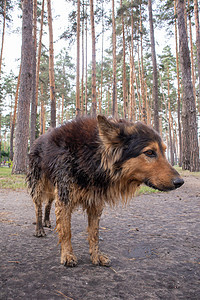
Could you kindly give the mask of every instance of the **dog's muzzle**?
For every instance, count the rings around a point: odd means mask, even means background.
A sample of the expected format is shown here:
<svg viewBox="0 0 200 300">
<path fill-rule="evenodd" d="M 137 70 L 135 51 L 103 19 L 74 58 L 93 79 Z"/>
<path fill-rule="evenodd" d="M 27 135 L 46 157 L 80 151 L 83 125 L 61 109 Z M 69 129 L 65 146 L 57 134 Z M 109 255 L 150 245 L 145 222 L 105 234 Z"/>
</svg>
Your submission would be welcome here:
<svg viewBox="0 0 200 300">
<path fill-rule="evenodd" d="M 152 188 L 157 189 L 161 191 L 168 191 L 176 189 L 180 187 L 184 184 L 184 180 L 182 178 L 178 177 L 177 177 L 172 180 L 172 184 L 168 186 L 160 185 L 162 186 L 158 186 L 154 185 L 149 179 L 147 179 L 143 182 L 148 186 Z"/>
<path fill-rule="evenodd" d="M 180 187 L 184 184 L 184 180 L 182 178 L 178 177 L 174 179 L 173 182 L 175 189 Z"/>
</svg>

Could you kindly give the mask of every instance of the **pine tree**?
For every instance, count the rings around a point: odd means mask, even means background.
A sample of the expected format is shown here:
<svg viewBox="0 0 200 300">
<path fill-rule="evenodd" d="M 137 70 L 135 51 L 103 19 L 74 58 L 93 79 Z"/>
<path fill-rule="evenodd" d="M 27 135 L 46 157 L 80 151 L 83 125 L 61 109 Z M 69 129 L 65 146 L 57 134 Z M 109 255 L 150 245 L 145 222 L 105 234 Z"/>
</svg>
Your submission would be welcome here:
<svg viewBox="0 0 200 300">
<path fill-rule="evenodd" d="M 152 5 L 151 0 L 148 0 L 149 17 L 150 29 L 151 47 L 152 58 L 153 70 L 153 93 L 154 111 L 154 126 L 155 130 L 159 132 L 159 115 L 158 98 L 158 87 L 157 68 L 156 55 L 155 46 L 154 31 L 153 24 L 152 9 Z"/>
<path fill-rule="evenodd" d="M 51 107 L 51 125 L 52 127 L 56 127 L 56 107 L 55 88 L 55 84 L 54 65 L 54 55 L 53 40 L 53 36 L 52 17 L 51 4 L 51 0 L 47 0 L 48 16 L 49 37 L 49 73 L 50 89 Z"/>
<path fill-rule="evenodd" d="M 182 77 L 183 94 L 182 113 L 183 135 L 183 169 L 193 171 L 199 171 L 199 153 L 197 132 L 196 110 L 192 84 L 191 77 L 191 65 L 189 53 L 188 43 L 186 29 L 184 14 L 184 0 L 178 0 L 177 3 L 178 27 L 179 31 L 179 41 L 180 57 L 180 61 Z"/>
<path fill-rule="evenodd" d="M 33 12 L 33 4 L 32 0 L 22 0 L 22 34 L 21 73 L 20 87 L 18 108 L 16 132 L 14 157 L 12 173 L 19 174 L 26 173 L 27 167 L 27 154 L 28 148 L 29 126 L 29 121 L 30 101 L 32 93 L 32 71 L 33 39 L 32 34 L 33 24 L 32 20 Z"/>
</svg>

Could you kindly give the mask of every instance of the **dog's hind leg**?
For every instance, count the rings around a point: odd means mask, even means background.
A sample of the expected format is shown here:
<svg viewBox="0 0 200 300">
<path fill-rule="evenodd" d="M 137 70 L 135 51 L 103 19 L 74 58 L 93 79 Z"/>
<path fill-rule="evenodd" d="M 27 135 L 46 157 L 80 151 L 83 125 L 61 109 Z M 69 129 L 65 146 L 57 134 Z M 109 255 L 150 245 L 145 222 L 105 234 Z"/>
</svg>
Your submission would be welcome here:
<svg viewBox="0 0 200 300">
<path fill-rule="evenodd" d="M 42 203 L 41 199 L 37 199 L 37 201 L 34 201 L 35 206 L 36 218 L 36 229 L 35 236 L 38 237 L 44 237 L 46 235 L 44 229 L 43 230 L 42 217 Z"/>
<path fill-rule="evenodd" d="M 88 220 L 88 235 L 89 247 L 91 258 L 92 263 L 95 265 L 110 266 L 110 261 L 108 257 L 104 254 L 99 251 L 99 223 L 103 208 L 102 207 L 98 207 L 94 206 L 96 207 L 91 207 L 87 208 Z"/>
<path fill-rule="evenodd" d="M 77 262 L 77 259 L 73 252 L 72 246 L 71 243 L 71 217 L 72 209 L 69 204 L 67 206 L 64 202 L 60 201 L 58 196 L 56 194 L 56 204 L 55 202 L 56 210 L 55 208 L 56 216 L 56 229 L 59 235 L 59 241 L 61 244 L 61 264 L 63 264 L 66 266 L 72 267 L 76 266 Z"/>
<path fill-rule="evenodd" d="M 54 197 L 49 197 L 51 198 L 48 198 L 45 205 L 44 218 L 43 226 L 46 227 L 50 228 L 51 227 L 50 214 L 51 209 L 53 201 L 54 201 Z"/>
<path fill-rule="evenodd" d="M 55 189 L 53 185 L 48 181 L 46 184 L 46 190 L 45 194 L 46 198 L 45 208 L 44 215 L 44 219 L 43 226 L 46 227 L 50 228 L 51 226 L 50 217 L 50 213 L 53 201 L 54 201 L 55 197 Z"/>
<path fill-rule="evenodd" d="M 33 201 L 35 205 L 36 221 L 36 229 L 35 236 L 38 237 L 43 237 L 46 235 L 44 229 L 43 230 L 42 215 L 42 204 L 44 196 L 44 186 L 42 181 L 38 181 L 37 185 L 32 196 Z"/>
</svg>

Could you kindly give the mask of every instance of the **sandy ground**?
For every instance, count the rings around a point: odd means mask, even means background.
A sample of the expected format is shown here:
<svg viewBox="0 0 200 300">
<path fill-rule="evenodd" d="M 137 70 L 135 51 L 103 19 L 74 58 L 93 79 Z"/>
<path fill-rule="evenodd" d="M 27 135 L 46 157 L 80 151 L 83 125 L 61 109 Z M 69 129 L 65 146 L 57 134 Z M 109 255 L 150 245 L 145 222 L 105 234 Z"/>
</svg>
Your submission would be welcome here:
<svg viewBox="0 0 200 300">
<path fill-rule="evenodd" d="M 54 230 L 55 224 L 54 207 L 51 215 L 52 229 L 46 229 L 47 236 L 43 238 L 34 237 L 35 229 L 33 223 L 35 219 L 34 207 L 32 201 L 26 191 L 16 191 L 0 190 L 0 234 L 1 238 L 0 249 L 0 262 L 1 266 L 0 275 L 0 299 L 72 299 L 76 300 L 105 299 L 134 299 L 138 300 L 151 299 L 190 299 L 200 299 L 200 177 L 189 176 L 184 178 L 186 182 L 182 188 L 168 193 L 160 193 L 135 197 L 128 207 L 106 208 L 101 219 L 100 238 L 100 246 L 102 251 L 109 255 L 112 262 L 111 267 L 96 267 L 91 264 L 88 251 L 87 234 L 87 222 L 86 215 L 79 210 L 73 214 L 72 223 L 72 240 L 75 253 L 79 261 L 78 266 L 74 268 L 66 268 L 60 264 L 60 248 L 57 244 L 57 235 Z"/>
</svg>

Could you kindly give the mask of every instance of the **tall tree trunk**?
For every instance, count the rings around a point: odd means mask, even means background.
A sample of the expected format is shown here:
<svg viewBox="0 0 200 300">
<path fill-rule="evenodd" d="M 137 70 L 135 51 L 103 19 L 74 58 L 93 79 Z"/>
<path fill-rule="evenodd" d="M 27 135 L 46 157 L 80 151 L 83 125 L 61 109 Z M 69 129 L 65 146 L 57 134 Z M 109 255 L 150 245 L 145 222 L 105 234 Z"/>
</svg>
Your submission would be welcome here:
<svg viewBox="0 0 200 300">
<path fill-rule="evenodd" d="M 103 58 L 104 52 L 104 5 L 103 7 L 104 1 L 102 1 L 102 37 L 101 52 L 101 83 L 100 98 L 100 102 L 102 105 L 102 101 L 103 85 L 103 60 L 104 56 Z M 101 115 L 101 110 L 100 113 Z"/>
<path fill-rule="evenodd" d="M 47 0 L 48 16 L 49 37 L 49 72 L 50 90 L 51 108 L 51 125 L 52 127 L 56 127 L 56 108 L 55 89 L 55 84 L 54 65 L 54 58 L 53 39 L 53 34 L 52 19 L 51 4 L 51 0 Z"/>
<path fill-rule="evenodd" d="M 32 66 L 33 44 L 33 40 L 32 33 L 33 25 L 32 21 L 33 11 L 33 4 L 32 0 L 22 0 L 22 38 L 21 69 L 21 74 L 20 87 L 18 108 L 17 121 L 16 133 L 15 144 L 14 159 L 12 173 L 19 174 L 26 173 L 27 167 L 27 152 L 28 148 L 29 126 L 29 121 L 30 103 L 32 92 Z"/>
<path fill-rule="evenodd" d="M 134 81 L 136 84 L 136 88 L 138 93 L 137 81 L 135 73 L 135 66 L 133 53 L 134 47 L 133 37 L 134 35 L 134 29 L 133 10 L 133 0 L 131 0 L 131 37 L 130 56 L 130 106 L 131 104 L 130 111 L 130 120 L 135 122 L 136 120 L 136 105 L 135 94 Z"/>
<path fill-rule="evenodd" d="M 3 23 L 2 38 L 1 48 L 0 61 L 0 79 L 1 77 L 1 70 L 2 66 L 3 52 L 4 41 L 5 33 L 6 17 L 6 8 L 7 2 L 8 1 L 4 0 L 4 6 L 3 19 Z"/>
<path fill-rule="evenodd" d="M 157 132 L 159 132 L 159 111 L 158 94 L 158 87 L 157 68 L 156 55 L 155 46 L 154 31 L 153 24 L 152 9 L 152 5 L 151 0 L 148 0 L 149 19 L 150 27 L 151 48 L 152 57 L 153 71 L 153 93 L 154 111 L 154 127 Z"/>
<path fill-rule="evenodd" d="M 96 117 L 96 109 L 97 105 L 96 98 L 96 47 L 95 34 L 94 17 L 93 0 L 90 0 L 90 14 L 91 24 L 92 42 L 92 110 L 91 110 L 93 118 L 94 117 Z"/>
<path fill-rule="evenodd" d="M 142 19 L 142 8 L 140 3 L 140 43 L 141 59 L 141 86 L 142 102 L 142 121 L 145 123 L 147 123 L 146 108 L 145 102 L 146 103 L 145 99 L 144 78 L 144 71 L 143 54 L 143 36 Z"/>
<path fill-rule="evenodd" d="M 147 121 L 147 125 L 151 125 L 151 111 L 150 104 L 150 100 L 148 96 L 148 94 L 147 83 L 145 79 L 145 87 L 146 103 L 146 107 Z M 160 126 L 160 121 L 159 124 Z"/>
<path fill-rule="evenodd" d="M 78 0 L 77 3 L 77 53 L 76 64 L 77 62 L 76 69 L 76 116 L 79 117 L 80 117 L 81 113 L 80 106 L 80 78 L 79 80 L 80 72 L 80 0 Z"/>
<path fill-rule="evenodd" d="M 116 118 L 118 114 L 117 111 L 117 84 L 116 67 L 116 63 L 117 65 L 116 58 L 116 33 L 115 16 L 115 11 L 114 0 L 112 0 L 112 33 L 113 51 L 113 85 L 112 102 L 112 116 Z"/>
<path fill-rule="evenodd" d="M 41 134 L 44 134 L 45 132 L 45 109 L 43 100 L 41 100 Z"/>
<path fill-rule="evenodd" d="M 62 92 L 62 104 L 61 117 L 61 125 L 63 125 L 64 115 L 64 95 Z M 64 84 L 63 87 L 64 89 Z"/>
<path fill-rule="evenodd" d="M 124 104 L 123 110 L 123 114 L 124 118 L 127 118 L 127 112 L 128 106 L 127 99 L 127 95 L 126 84 L 127 86 L 126 77 L 126 53 L 125 38 L 124 21 L 123 12 L 121 16 L 122 30 L 123 47 L 123 77 L 122 81 L 123 91 L 123 106 Z M 120 5 L 122 9 L 122 0 L 120 0 Z"/>
<path fill-rule="evenodd" d="M 138 54 L 138 69 L 139 81 L 139 85 L 137 85 L 137 78 L 136 80 L 136 84 L 137 92 L 139 103 L 139 120 L 143 119 L 142 118 L 142 105 L 141 101 L 142 103 L 141 86 L 142 82 L 141 71 L 140 54 L 140 51 L 139 40 L 137 46 L 138 52 L 137 50 Z M 138 36 L 140 31 L 139 28 L 139 24 L 138 26 Z M 134 73 L 136 74 L 136 72 Z M 136 75 L 134 76 L 136 77 Z"/>
<path fill-rule="evenodd" d="M 2 138 L 2 131 L 1 127 L 2 113 L 0 109 L 0 165 L 1 163 L 1 152 Z"/>
<path fill-rule="evenodd" d="M 86 22 L 85 29 L 85 115 L 87 115 L 87 74 L 88 76 L 87 71 L 87 39 L 88 41 L 87 36 L 87 30 L 88 32 L 87 27 L 87 8 L 88 4 L 86 0 L 86 20 L 85 24 Z"/>
<path fill-rule="evenodd" d="M 188 41 L 188 33 L 187 18 L 187 0 L 184 0 L 184 12 L 185 26 L 187 39 Z"/>
<path fill-rule="evenodd" d="M 184 13 L 184 0 L 178 0 L 177 5 L 178 24 L 179 32 L 179 41 L 180 57 L 180 61 L 182 76 L 183 96 L 182 113 L 183 135 L 183 169 L 187 169 L 191 171 L 199 171 L 199 151 L 197 133 L 197 127 L 196 112 L 195 101 L 193 92 L 193 88 L 191 78 L 191 66 L 189 52 L 186 30 L 185 24 Z"/>
<path fill-rule="evenodd" d="M 199 83 L 199 111 L 200 113 L 200 36 L 199 19 L 199 14 L 198 1 L 196 0 L 194 0 L 194 9 L 195 21 L 196 37 L 197 56 L 198 73 Z"/>
<path fill-rule="evenodd" d="M 83 116 L 84 108 L 84 2 L 83 0 L 82 7 L 82 72 L 81 89 L 81 112 Z"/>
<path fill-rule="evenodd" d="M 37 42 L 37 0 L 33 0 L 33 43 L 34 41 L 33 50 L 33 65 L 32 63 L 33 70 L 32 75 L 33 73 L 33 79 L 32 83 L 33 85 L 32 92 L 31 107 L 31 111 L 30 130 L 30 147 L 32 147 L 34 140 L 35 142 L 36 134 L 36 121 L 37 115 L 36 96 L 36 60 Z"/>
<path fill-rule="evenodd" d="M 61 125 L 63 125 L 64 117 L 64 91 L 65 89 L 64 82 L 63 80 L 62 86 L 62 90 L 63 90 L 62 95 L 62 99 L 61 114 Z M 65 65 L 63 62 L 63 78 L 65 78 Z"/>
<path fill-rule="evenodd" d="M 15 102 L 13 115 L 12 120 L 11 126 L 10 141 L 10 159 L 13 160 L 13 146 L 14 134 L 16 119 L 17 108 L 18 100 L 19 89 L 21 73 L 21 66 L 20 64 L 20 69 L 18 79 L 16 91 L 15 98 Z"/>
<path fill-rule="evenodd" d="M 129 117 L 131 121 L 135 122 L 136 118 L 136 104 L 135 95 L 134 80 L 135 82 L 134 74 L 134 70 L 133 63 L 134 65 L 133 52 L 133 48 L 131 44 L 130 51 L 130 95 L 130 106 Z"/>
<path fill-rule="evenodd" d="M 169 121 L 169 125 L 168 123 L 169 129 L 169 133 L 170 149 L 170 162 L 173 167 L 174 164 L 174 158 L 173 143 L 172 137 L 173 131 L 173 121 L 171 113 L 170 100 L 169 98 L 168 101 L 168 107 Z"/>
<path fill-rule="evenodd" d="M 41 99 L 40 103 L 41 107 L 40 114 L 41 114 L 40 117 L 41 117 L 40 122 L 40 134 L 44 134 L 45 132 L 45 110 L 43 98 L 43 83 L 41 83 Z"/>
<path fill-rule="evenodd" d="M 167 74 L 168 80 L 167 78 L 168 88 L 168 116 L 169 114 L 168 121 L 169 133 L 170 155 L 170 161 L 173 166 L 174 164 L 174 159 L 173 150 L 172 133 L 172 118 L 171 111 L 170 94 L 170 90 L 169 73 L 169 67 L 167 64 Z"/>
<path fill-rule="evenodd" d="M 175 38 L 176 56 L 176 65 L 177 81 L 178 99 L 178 108 L 177 106 L 178 114 L 178 123 L 179 141 L 179 165 L 181 168 L 182 164 L 182 138 L 181 121 L 181 105 L 180 88 L 180 84 L 179 67 L 179 62 L 178 45 L 178 41 L 177 28 L 177 24 L 176 1 L 178 0 L 174 0 L 174 7 L 175 25 Z"/>
<path fill-rule="evenodd" d="M 2 65 L 3 53 L 4 39 L 5 33 L 6 17 L 6 0 L 4 0 L 4 10 L 3 17 L 4 15 L 3 23 L 2 38 L 1 50 L 0 59 L 0 80 L 1 78 L 1 71 Z M 0 110 L 0 164 L 1 162 L 1 139 L 2 141 L 1 134 L 1 109 Z"/>
<path fill-rule="evenodd" d="M 40 65 L 41 55 L 42 41 L 43 29 L 44 13 L 44 0 L 42 2 L 41 19 L 40 35 L 39 39 L 38 48 L 37 63 L 36 74 L 36 95 L 35 93 L 36 101 L 35 99 L 36 103 L 36 109 L 37 111 L 38 99 L 39 83 L 39 77 Z"/>
<path fill-rule="evenodd" d="M 191 68 L 192 80 L 194 96 L 195 100 L 195 105 L 196 103 L 196 91 L 195 84 L 196 78 L 195 73 L 194 58 L 193 51 L 194 53 L 193 47 L 192 30 L 191 14 L 190 11 L 190 1 L 192 0 L 188 0 L 188 13 L 189 25 L 189 29 L 190 45 L 191 62 Z"/>
</svg>

